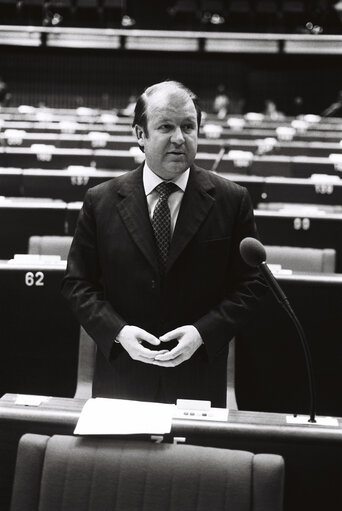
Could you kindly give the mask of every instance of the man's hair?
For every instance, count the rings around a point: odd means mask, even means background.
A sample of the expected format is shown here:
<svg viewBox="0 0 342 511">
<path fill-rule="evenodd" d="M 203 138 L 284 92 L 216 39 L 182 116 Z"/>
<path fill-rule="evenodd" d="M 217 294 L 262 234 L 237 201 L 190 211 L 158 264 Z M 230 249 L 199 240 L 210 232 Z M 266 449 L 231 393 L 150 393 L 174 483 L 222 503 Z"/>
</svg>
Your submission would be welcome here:
<svg viewBox="0 0 342 511">
<path fill-rule="evenodd" d="M 180 90 L 186 93 L 192 100 L 196 110 L 197 118 L 198 132 L 200 127 L 202 114 L 198 98 L 192 91 L 180 82 L 171 80 L 167 80 L 162 82 L 155 84 L 149 87 L 138 97 L 134 113 L 134 117 L 132 125 L 133 129 L 137 124 L 143 129 L 146 136 L 148 136 L 147 119 L 146 108 L 147 110 L 147 99 L 163 87 L 170 86 Z"/>
</svg>

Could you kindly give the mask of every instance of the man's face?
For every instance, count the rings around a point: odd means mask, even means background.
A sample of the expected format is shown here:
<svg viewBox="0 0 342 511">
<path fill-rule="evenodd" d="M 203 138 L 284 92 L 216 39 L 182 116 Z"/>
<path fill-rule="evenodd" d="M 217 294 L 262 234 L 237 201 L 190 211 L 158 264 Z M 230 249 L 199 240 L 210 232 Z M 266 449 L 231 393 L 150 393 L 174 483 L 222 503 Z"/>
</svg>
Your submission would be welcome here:
<svg viewBox="0 0 342 511">
<path fill-rule="evenodd" d="M 146 161 L 151 170 L 163 179 L 170 180 L 178 176 L 191 166 L 196 156 L 198 139 L 197 113 L 191 98 L 182 90 L 176 89 L 172 90 L 160 90 L 147 99 L 147 120 L 148 136 L 141 129 L 139 142 L 144 148 Z"/>
</svg>

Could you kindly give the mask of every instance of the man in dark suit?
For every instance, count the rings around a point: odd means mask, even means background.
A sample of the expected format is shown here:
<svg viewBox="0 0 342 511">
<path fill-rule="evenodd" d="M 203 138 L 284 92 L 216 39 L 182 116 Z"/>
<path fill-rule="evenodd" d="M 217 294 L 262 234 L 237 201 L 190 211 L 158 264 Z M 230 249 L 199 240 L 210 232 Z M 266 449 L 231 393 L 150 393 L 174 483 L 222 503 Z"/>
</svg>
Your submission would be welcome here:
<svg viewBox="0 0 342 511">
<path fill-rule="evenodd" d="M 252 205 L 246 189 L 194 165 L 201 115 L 196 96 L 181 84 L 170 81 L 150 86 L 138 100 L 133 123 L 139 146 L 145 154 L 145 163 L 135 170 L 88 190 L 79 218 L 68 260 L 67 272 L 63 282 L 62 291 L 79 321 L 98 345 L 93 391 L 94 396 L 156 401 L 173 403 L 178 398 L 211 400 L 213 406 L 225 407 L 226 402 L 226 367 L 229 341 L 247 318 L 249 310 L 258 300 L 264 289 L 263 281 L 257 270 L 246 265 L 239 256 L 239 243 L 245 236 L 256 236 Z"/>
</svg>

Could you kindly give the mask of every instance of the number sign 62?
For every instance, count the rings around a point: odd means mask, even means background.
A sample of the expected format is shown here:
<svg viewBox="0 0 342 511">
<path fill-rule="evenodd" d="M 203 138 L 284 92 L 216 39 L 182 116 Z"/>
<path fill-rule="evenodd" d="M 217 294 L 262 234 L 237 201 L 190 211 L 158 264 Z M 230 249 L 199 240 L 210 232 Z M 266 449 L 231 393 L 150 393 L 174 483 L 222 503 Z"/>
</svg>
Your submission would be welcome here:
<svg viewBox="0 0 342 511">
<path fill-rule="evenodd" d="M 26 272 L 25 277 L 25 284 L 30 287 L 33 286 L 44 286 L 44 273 L 40 271 L 38 271 L 34 273 L 32 272 Z"/>
</svg>

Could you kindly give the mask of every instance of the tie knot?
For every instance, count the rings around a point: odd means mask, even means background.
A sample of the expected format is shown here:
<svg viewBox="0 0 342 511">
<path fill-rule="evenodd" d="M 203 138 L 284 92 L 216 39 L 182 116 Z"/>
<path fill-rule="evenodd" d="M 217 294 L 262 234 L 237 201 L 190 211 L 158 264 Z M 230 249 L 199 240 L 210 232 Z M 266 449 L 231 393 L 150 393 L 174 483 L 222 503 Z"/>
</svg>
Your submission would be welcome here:
<svg viewBox="0 0 342 511">
<path fill-rule="evenodd" d="M 168 199 L 168 197 L 178 189 L 178 187 L 175 183 L 163 181 L 162 183 L 161 183 L 155 188 L 161 199 Z"/>
</svg>

